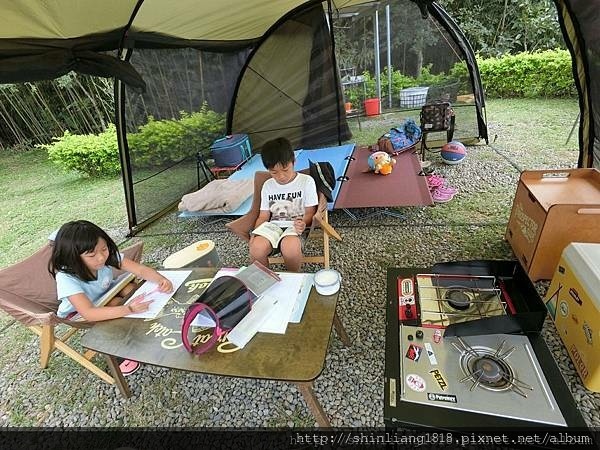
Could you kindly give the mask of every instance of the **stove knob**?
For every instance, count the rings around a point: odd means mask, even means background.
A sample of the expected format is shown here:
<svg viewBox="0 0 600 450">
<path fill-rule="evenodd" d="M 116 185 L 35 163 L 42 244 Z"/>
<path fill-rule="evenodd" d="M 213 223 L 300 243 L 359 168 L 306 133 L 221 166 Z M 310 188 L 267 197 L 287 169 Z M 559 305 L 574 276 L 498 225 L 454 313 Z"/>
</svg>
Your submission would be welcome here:
<svg viewBox="0 0 600 450">
<path fill-rule="evenodd" d="M 421 330 L 417 330 L 415 334 L 417 339 L 422 339 L 423 337 L 423 331 Z"/>
<path fill-rule="evenodd" d="M 409 309 L 405 311 L 405 315 L 407 318 L 411 318 L 413 314 L 412 312 L 413 311 Z"/>
<path fill-rule="evenodd" d="M 407 335 L 407 339 L 410 341 L 414 340 L 413 339 L 413 335 L 412 334 L 408 334 L 410 335 Z"/>
</svg>

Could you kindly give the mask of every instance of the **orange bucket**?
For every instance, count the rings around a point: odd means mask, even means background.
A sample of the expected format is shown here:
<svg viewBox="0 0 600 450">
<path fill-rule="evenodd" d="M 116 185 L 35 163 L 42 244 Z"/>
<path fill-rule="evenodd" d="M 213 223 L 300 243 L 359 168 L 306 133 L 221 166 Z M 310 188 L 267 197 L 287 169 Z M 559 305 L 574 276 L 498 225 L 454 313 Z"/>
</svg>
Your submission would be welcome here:
<svg viewBox="0 0 600 450">
<path fill-rule="evenodd" d="M 381 114 L 380 113 L 380 102 L 379 98 L 371 98 L 369 99 L 365 99 L 363 103 L 365 111 L 365 115 L 368 116 L 372 116 Z"/>
</svg>

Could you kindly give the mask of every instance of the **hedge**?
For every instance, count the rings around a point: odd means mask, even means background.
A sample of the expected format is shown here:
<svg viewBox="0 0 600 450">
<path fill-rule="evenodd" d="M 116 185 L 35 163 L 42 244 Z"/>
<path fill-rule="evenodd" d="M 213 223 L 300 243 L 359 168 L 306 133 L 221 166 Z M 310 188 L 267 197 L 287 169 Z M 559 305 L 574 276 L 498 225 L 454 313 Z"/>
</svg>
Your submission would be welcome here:
<svg viewBox="0 0 600 450">
<path fill-rule="evenodd" d="M 568 97 L 577 95 L 572 72 L 571 56 L 567 50 L 549 50 L 533 53 L 522 53 L 514 55 L 507 55 L 497 58 L 477 59 L 486 96 L 492 98 L 508 98 Z M 459 93 L 470 93 L 472 89 L 469 83 L 469 76 L 465 61 L 460 61 L 450 69 L 448 76 L 444 73 L 434 74 L 430 72 L 431 65 L 424 66 L 419 77 L 415 78 L 404 75 L 398 70 L 392 70 L 392 96 L 396 100 L 401 89 L 416 86 L 428 86 L 433 87 L 456 83 L 460 84 Z M 355 103 L 365 97 L 376 97 L 376 85 L 374 77 L 366 71 L 363 75 L 365 82 L 365 88 L 356 86 L 345 89 L 346 100 Z M 385 98 L 388 94 L 387 66 L 381 73 L 382 94 Z"/>
<path fill-rule="evenodd" d="M 509 98 L 569 97 L 577 95 L 572 69 L 571 56 L 567 50 L 549 50 L 535 53 L 522 53 L 514 55 L 508 55 L 498 58 L 477 59 L 486 95 L 492 98 Z"/>
<path fill-rule="evenodd" d="M 214 112 L 205 105 L 198 111 L 193 113 L 181 112 L 179 119 L 156 120 L 150 116 L 147 123 L 139 127 L 137 133 L 128 133 L 127 137 L 132 165 L 137 168 L 157 168 L 177 162 L 198 152 L 207 152 L 210 145 L 216 137 L 223 135 L 225 128 L 224 115 Z M 120 171 L 120 163 L 115 125 L 110 124 L 104 132 L 98 134 L 76 135 L 67 131 L 60 137 L 55 137 L 51 144 L 37 145 L 47 150 L 49 159 L 68 171 L 76 171 L 93 177 L 116 176 Z"/>
</svg>

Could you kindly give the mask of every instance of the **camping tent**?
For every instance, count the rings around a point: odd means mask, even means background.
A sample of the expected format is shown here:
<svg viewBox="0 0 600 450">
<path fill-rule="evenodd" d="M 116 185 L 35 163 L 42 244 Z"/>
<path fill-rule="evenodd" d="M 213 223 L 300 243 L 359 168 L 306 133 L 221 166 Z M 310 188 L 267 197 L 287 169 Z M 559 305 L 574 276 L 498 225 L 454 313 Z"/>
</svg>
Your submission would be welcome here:
<svg viewBox="0 0 600 450">
<path fill-rule="evenodd" d="M 180 152 L 155 167 L 141 164 L 129 152 L 127 135 L 154 120 L 160 121 L 166 108 L 171 116 L 183 111 L 182 119 L 195 120 L 194 114 L 208 98 L 211 108 L 227 116 L 227 132 L 248 131 L 257 146 L 276 133 L 291 136 L 295 145 L 309 147 L 346 139 L 349 135 L 342 104 L 342 91 L 336 65 L 331 26 L 339 12 L 346 8 L 371 3 L 364 0 L 332 0 L 325 2 L 310 0 L 222 0 L 218 2 L 135 0 L 29 2 L 24 0 L 0 0 L 4 25 L 0 31 L 0 82 L 8 83 L 53 78 L 72 71 L 116 78 L 117 126 L 130 230 L 135 230 L 167 208 L 185 192 L 193 188 L 199 178 L 193 154 L 203 149 L 172 144 Z M 566 39 L 572 51 L 581 104 L 580 149 L 580 167 L 599 166 L 600 146 L 594 130 L 600 129 L 598 13 L 600 1 L 557 0 Z M 426 12 L 440 25 L 455 51 L 467 64 L 471 92 L 474 99 L 471 116 L 473 137 L 487 139 L 481 83 L 471 48 L 458 27 L 439 5 L 426 0 L 412 0 L 423 16 Z M 202 142 L 196 134 L 182 133 L 186 142 Z M 171 128 L 184 128 L 182 122 L 172 121 Z M 206 78 L 214 81 L 209 89 L 204 89 Z"/>
<path fill-rule="evenodd" d="M 572 57 L 574 78 L 579 93 L 580 115 L 579 140 L 580 146 L 579 167 L 593 167 L 600 168 L 600 0 L 554 0 L 558 10 L 562 32 Z"/>
</svg>

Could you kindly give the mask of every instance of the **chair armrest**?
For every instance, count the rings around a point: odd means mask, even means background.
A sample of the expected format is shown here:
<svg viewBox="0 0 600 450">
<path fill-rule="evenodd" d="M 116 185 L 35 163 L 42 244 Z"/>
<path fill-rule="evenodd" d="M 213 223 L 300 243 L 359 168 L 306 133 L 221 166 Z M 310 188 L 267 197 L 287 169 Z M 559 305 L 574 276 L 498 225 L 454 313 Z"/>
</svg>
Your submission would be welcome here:
<svg viewBox="0 0 600 450">
<path fill-rule="evenodd" d="M 342 238 L 339 234 L 329 223 L 327 217 L 327 200 L 323 194 L 319 193 L 319 202 L 317 210 L 313 218 L 322 229 L 325 232 L 330 236 L 334 238 L 339 241 L 342 241 Z"/>
</svg>

